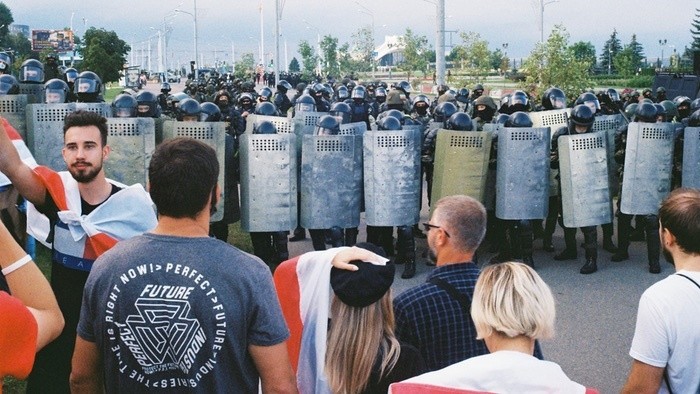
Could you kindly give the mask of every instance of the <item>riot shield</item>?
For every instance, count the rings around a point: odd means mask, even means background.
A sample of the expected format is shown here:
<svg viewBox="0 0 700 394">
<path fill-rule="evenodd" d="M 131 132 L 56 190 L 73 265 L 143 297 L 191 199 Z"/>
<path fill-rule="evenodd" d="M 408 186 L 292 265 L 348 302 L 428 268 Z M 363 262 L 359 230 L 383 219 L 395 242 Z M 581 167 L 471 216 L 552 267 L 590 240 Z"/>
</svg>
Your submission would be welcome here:
<svg viewBox="0 0 700 394">
<path fill-rule="evenodd" d="M 67 103 L 65 104 L 28 104 L 27 109 L 27 146 L 32 152 L 38 164 L 46 166 L 56 171 L 66 170 L 66 166 L 61 153 L 64 141 L 63 132 L 64 118 L 77 110 L 84 110 L 98 113 L 107 118 L 111 117 L 111 105 L 106 103 Z"/>
<path fill-rule="evenodd" d="M 496 217 L 506 220 L 543 219 L 547 216 L 549 194 L 550 128 L 511 128 L 505 127 L 498 132 L 496 195 Z"/>
<path fill-rule="evenodd" d="M 20 83 L 19 86 L 20 94 L 28 96 L 28 103 L 41 103 L 43 102 L 42 98 L 42 94 L 44 89 L 43 84 L 39 83 L 40 84 L 28 83 Z"/>
<path fill-rule="evenodd" d="M 533 123 L 533 127 L 539 128 L 540 127 L 550 127 L 550 130 L 555 130 L 568 124 L 568 118 L 571 111 L 570 107 L 565 109 L 551 110 L 546 111 L 530 112 L 529 115 Z"/>
<path fill-rule="evenodd" d="M 252 114 L 247 117 L 245 133 L 252 134 L 255 123 L 261 121 L 268 121 L 275 125 L 276 129 L 278 133 L 292 133 L 292 126 L 289 118 L 285 117 L 275 116 L 269 116 Z"/>
<path fill-rule="evenodd" d="M 301 183 L 301 226 L 308 229 L 326 229 L 335 226 L 343 228 L 357 227 L 359 224 L 362 195 L 362 137 L 346 135 L 322 136 L 307 135 L 303 137 Z"/>
<path fill-rule="evenodd" d="M 397 226 L 412 225 L 419 222 L 420 215 L 421 181 L 421 134 L 419 130 L 410 130 L 386 131 L 368 131 L 364 137 L 364 182 L 365 218 L 368 225 L 375 226 Z"/>
<path fill-rule="evenodd" d="M 674 131 L 673 125 L 669 123 L 641 123 L 633 122 L 628 125 L 627 139 L 620 209 L 624 214 L 639 215 L 657 214 L 662 201 L 670 191 L 671 181 L 674 141 L 673 135 Z"/>
<path fill-rule="evenodd" d="M 432 190 L 432 200 L 437 201 L 443 197 L 453 195 L 468 195 L 484 203 L 485 199 L 487 172 L 493 136 L 491 132 L 455 131 L 442 129 L 437 132 Z"/>
<path fill-rule="evenodd" d="M 626 123 L 625 118 L 620 114 L 616 114 L 614 115 L 600 115 L 596 116 L 592 129 L 593 131 L 606 133 L 607 141 L 608 159 L 608 173 L 611 197 L 619 194 L 619 166 L 614 159 L 615 147 L 615 134 L 620 127 Z"/>
<path fill-rule="evenodd" d="M 559 137 L 558 141 L 562 210 L 564 227 L 575 228 L 598 225 L 612 222 L 612 202 L 609 189 L 606 138 L 605 132 L 572 135 L 566 135 Z"/>
<path fill-rule="evenodd" d="M 486 132 L 496 132 L 504 127 L 503 126 L 502 124 L 490 123 L 485 123 L 482 127 L 483 131 Z"/>
<path fill-rule="evenodd" d="M 6 95 L 0 96 L 0 116 L 4 117 L 17 131 L 25 142 L 27 141 L 27 123 L 26 109 L 28 102 L 28 96 L 24 94 L 18 95 Z"/>
<path fill-rule="evenodd" d="M 596 132 L 601 131 L 607 131 L 611 130 L 615 131 L 619 129 L 625 122 L 624 117 L 620 114 L 616 114 L 612 115 L 600 115 L 596 116 L 592 128 L 592 130 Z"/>
<path fill-rule="evenodd" d="M 682 172 L 682 186 L 692 188 L 700 188 L 700 127 L 686 127 L 684 133 L 683 161 Z"/>
<path fill-rule="evenodd" d="M 354 135 L 363 136 L 367 130 L 367 124 L 364 122 L 352 122 L 354 123 L 340 124 L 340 133 L 338 134 L 345 135 Z"/>
<path fill-rule="evenodd" d="M 239 154 L 240 163 L 241 223 L 241 229 L 246 232 L 259 232 L 288 231 L 297 227 L 297 183 L 296 138 L 295 134 L 286 134 L 244 134 L 240 137 Z"/>
<path fill-rule="evenodd" d="M 145 186 L 148 180 L 148 168 L 152 154 L 155 149 L 155 122 L 153 118 L 107 118 L 108 130 L 108 143 L 111 149 L 109 158 L 104 162 L 105 173 L 107 177 L 128 185 L 139 183 Z"/>
<path fill-rule="evenodd" d="M 210 222 L 216 222 L 222 220 L 223 216 L 225 195 L 224 191 L 225 169 L 225 142 L 226 126 L 225 122 L 189 122 L 173 121 L 169 120 L 164 122 L 163 127 L 163 139 L 166 140 L 179 137 L 189 137 L 203 142 L 214 148 L 216 152 L 220 170 L 219 172 L 218 183 L 222 190 L 222 197 L 219 201 L 216 207 L 216 211 L 211 217 Z"/>
</svg>

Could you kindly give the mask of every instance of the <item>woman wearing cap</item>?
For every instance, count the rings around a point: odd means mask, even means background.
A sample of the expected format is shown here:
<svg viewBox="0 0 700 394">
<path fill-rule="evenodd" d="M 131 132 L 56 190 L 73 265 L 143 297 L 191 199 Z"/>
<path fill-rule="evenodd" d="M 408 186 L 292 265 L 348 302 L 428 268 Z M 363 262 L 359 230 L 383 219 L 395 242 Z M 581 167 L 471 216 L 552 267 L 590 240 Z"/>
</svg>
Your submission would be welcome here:
<svg viewBox="0 0 700 394">
<path fill-rule="evenodd" d="M 474 357 L 439 370 L 422 375 L 391 386 L 391 392 L 397 394 L 409 391 L 417 386 L 425 388 L 430 385 L 455 389 L 491 392 L 518 392 L 585 393 L 587 388 L 570 380 L 556 363 L 540 360 L 532 356 L 536 339 L 549 338 L 554 334 L 555 308 L 554 299 L 550 289 L 534 270 L 522 263 L 509 262 L 488 266 L 482 270 L 475 287 L 471 311 L 478 338 L 484 340 L 491 354 Z"/>
<path fill-rule="evenodd" d="M 386 393 L 390 384 L 419 374 L 425 371 L 424 363 L 417 349 L 409 345 L 401 344 L 394 335 L 394 319 L 390 288 L 394 278 L 395 266 L 390 263 L 380 265 L 370 262 L 374 253 L 366 251 L 382 252 L 372 244 L 359 244 L 360 248 L 345 249 L 337 254 L 330 275 L 331 286 L 333 291 L 325 361 L 325 372 L 331 391 L 335 393 Z M 351 262 L 345 265 L 338 264 L 339 261 Z M 343 265 L 345 269 L 336 268 Z"/>
</svg>

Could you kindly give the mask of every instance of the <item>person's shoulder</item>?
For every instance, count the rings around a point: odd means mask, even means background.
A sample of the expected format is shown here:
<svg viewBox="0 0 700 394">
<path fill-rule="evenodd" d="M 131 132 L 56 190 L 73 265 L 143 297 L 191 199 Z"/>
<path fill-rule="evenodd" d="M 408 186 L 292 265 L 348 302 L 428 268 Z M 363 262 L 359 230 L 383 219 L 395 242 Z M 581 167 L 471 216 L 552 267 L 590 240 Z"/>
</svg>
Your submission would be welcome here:
<svg viewBox="0 0 700 394">
<path fill-rule="evenodd" d="M 423 303 L 435 295 L 436 286 L 430 283 L 422 283 L 422 284 L 415 286 L 404 291 L 395 298 L 393 303 L 395 309 L 401 309 L 410 308 L 416 305 Z"/>
</svg>

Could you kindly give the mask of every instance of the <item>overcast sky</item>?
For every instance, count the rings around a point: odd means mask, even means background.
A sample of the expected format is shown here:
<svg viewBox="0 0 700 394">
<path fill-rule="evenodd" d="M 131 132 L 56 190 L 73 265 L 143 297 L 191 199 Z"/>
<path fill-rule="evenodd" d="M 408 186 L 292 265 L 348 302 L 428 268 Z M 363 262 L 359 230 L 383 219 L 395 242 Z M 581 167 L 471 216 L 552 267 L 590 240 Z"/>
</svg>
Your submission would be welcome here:
<svg viewBox="0 0 700 394">
<path fill-rule="evenodd" d="M 660 38 L 668 41 L 663 49 L 666 60 L 675 47 L 680 51 L 691 42 L 691 24 L 700 5 L 700 0 L 560 0 L 552 2 L 544 6 L 544 23 L 545 39 L 555 24 L 563 24 L 571 36 L 569 42 L 588 41 L 595 45 L 598 57 L 604 43 L 615 28 L 624 46 L 635 33 L 648 58 L 655 59 L 661 56 Z M 105 1 L 101 0 L 63 1 L 58 3 L 54 0 L 4 0 L 17 23 L 29 25 L 33 29 L 58 29 L 70 26 L 72 16 L 74 29 L 81 37 L 86 25 L 115 31 L 121 38 L 140 50 L 146 40 L 165 24 L 172 26 L 168 46 L 168 58 L 187 62 L 193 54 L 193 16 L 173 11 L 179 9 L 192 13 L 194 0 L 125 0 Z M 298 42 L 305 39 L 315 44 L 317 31 L 339 38 L 340 43 L 349 42 L 353 33 L 374 20 L 375 40 L 378 46 L 386 35 L 402 35 L 407 27 L 427 37 L 433 46 L 435 41 L 435 6 L 432 0 L 280 0 L 283 5 L 281 26 L 283 37 L 281 49 L 282 62 L 285 56 L 284 43 L 286 39 L 289 60 L 297 54 Z M 274 0 L 197 0 L 199 51 L 209 63 L 216 56 L 221 59 L 230 59 L 234 45 L 236 60 L 245 52 L 258 53 L 260 38 L 260 3 L 263 7 L 265 53 L 274 52 Z M 446 30 L 479 32 L 493 50 L 507 43 L 509 58 L 526 58 L 540 37 L 539 0 L 446 0 Z M 460 44 L 459 34 L 452 34 L 452 44 Z M 151 42 L 155 60 L 156 38 Z M 446 35 L 446 43 L 450 45 L 450 34 Z"/>
</svg>

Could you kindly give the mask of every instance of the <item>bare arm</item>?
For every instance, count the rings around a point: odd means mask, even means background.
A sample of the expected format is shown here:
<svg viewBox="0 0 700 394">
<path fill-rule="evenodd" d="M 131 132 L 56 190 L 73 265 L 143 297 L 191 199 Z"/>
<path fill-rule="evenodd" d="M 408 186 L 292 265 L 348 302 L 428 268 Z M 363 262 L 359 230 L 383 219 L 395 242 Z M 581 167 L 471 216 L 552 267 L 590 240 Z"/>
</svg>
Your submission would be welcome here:
<svg viewBox="0 0 700 394">
<path fill-rule="evenodd" d="M 6 275 L 6 280 L 13 296 L 21 300 L 27 306 L 37 322 L 38 329 L 37 342 L 37 351 L 56 338 L 61 332 L 64 326 L 64 320 L 53 292 L 46 278 L 36 265 L 31 261 Z M 26 252 L 15 242 L 5 225 L 0 221 L 0 267 L 4 269 L 26 256 Z"/>
<path fill-rule="evenodd" d="M 664 368 L 654 367 L 634 359 L 631 370 L 626 383 L 621 392 L 622 393 L 658 393 L 663 377 Z"/>
<path fill-rule="evenodd" d="M 70 378 L 71 393 L 103 393 L 103 385 L 101 376 L 101 363 L 99 350 L 96 344 L 77 336 L 72 361 L 72 368 Z"/>
<path fill-rule="evenodd" d="M 40 205 L 44 203 L 46 196 L 46 188 L 35 173 L 25 163 L 21 161 L 20 157 L 12 142 L 8 136 L 4 125 L 6 121 L 4 118 L 0 118 L 0 171 L 6 175 L 24 198 L 36 205 Z"/>
<path fill-rule="evenodd" d="M 357 260 L 365 261 L 378 265 L 386 265 L 387 259 L 368 250 L 353 246 L 353 247 L 344 249 L 338 252 L 332 260 L 331 262 L 333 266 L 339 269 L 354 271 L 358 270 L 358 266 L 349 263 L 350 261 Z"/>
<path fill-rule="evenodd" d="M 252 357 L 260 376 L 263 393 L 297 393 L 296 380 L 289 359 L 286 342 L 270 346 L 263 346 L 249 345 L 248 349 Z"/>
</svg>

